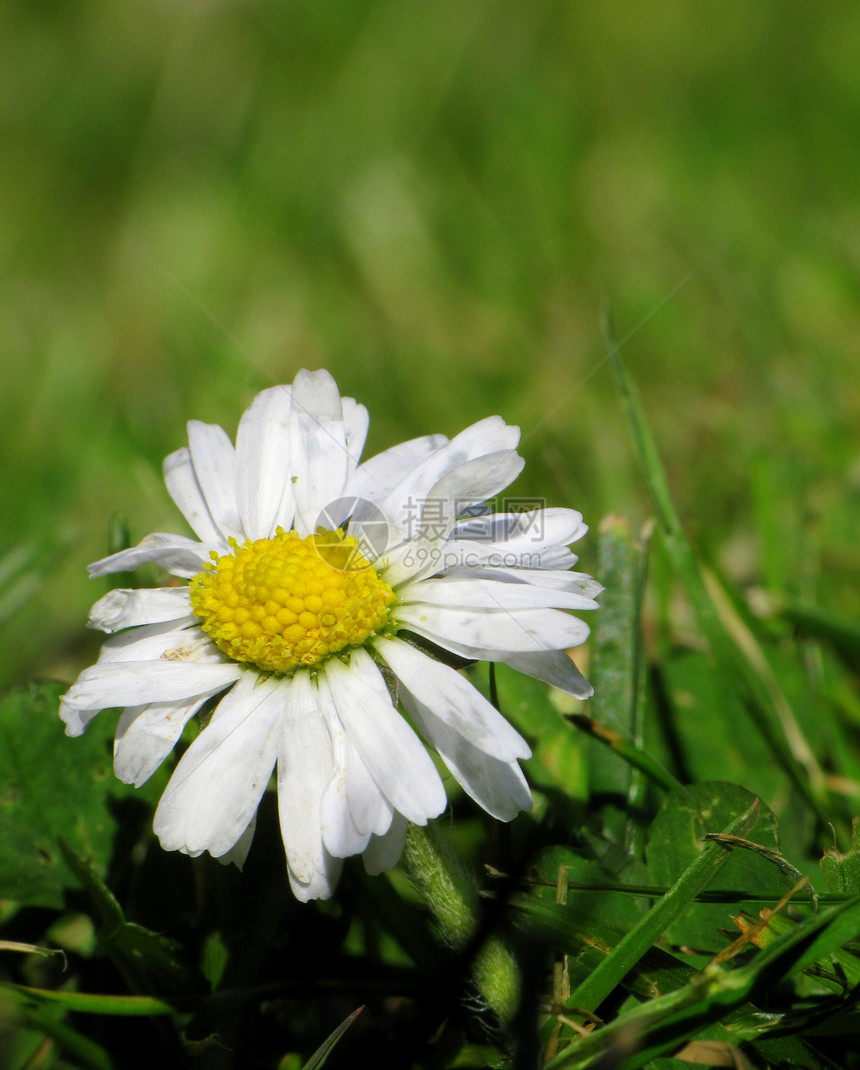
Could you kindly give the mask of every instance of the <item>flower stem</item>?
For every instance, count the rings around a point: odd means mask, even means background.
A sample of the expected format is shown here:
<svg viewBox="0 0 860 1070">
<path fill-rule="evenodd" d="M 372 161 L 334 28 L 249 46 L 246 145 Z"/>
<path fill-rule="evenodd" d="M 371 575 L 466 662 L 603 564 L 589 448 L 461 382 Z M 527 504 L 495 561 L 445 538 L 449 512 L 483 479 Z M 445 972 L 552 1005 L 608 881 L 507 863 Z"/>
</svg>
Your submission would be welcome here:
<svg viewBox="0 0 860 1070">
<path fill-rule="evenodd" d="M 411 879 L 430 908 L 445 943 L 457 952 L 465 950 L 478 929 L 480 911 L 477 885 L 472 874 L 465 871 L 448 844 L 443 841 L 431 823 L 424 827 L 410 825 L 403 857 Z M 499 937 L 491 935 L 481 944 L 472 961 L 473 979 L 484 998 L 503 1024 L 510 1022 L 516 1010 L 520 994 L 519 970 L 511 952 Z"/>
</svg>

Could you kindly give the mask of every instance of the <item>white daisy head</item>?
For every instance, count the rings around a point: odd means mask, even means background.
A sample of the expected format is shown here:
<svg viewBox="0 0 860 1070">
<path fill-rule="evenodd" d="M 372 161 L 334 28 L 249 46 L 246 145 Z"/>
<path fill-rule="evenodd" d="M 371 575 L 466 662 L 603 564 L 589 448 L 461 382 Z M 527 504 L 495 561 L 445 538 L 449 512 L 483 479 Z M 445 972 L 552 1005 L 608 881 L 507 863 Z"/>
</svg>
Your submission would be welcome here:
<svg viewBox="0 0 860 1070">
<path fill-rule="evenodd" d="M 165 485 L 197 537 L 158 533 L 89 567 L 92 576 L 128 571 L 150 561 L 186 583 L 155 589 L 113 590 L 94 605 L 89 624 L 110 634 L 95 665 L 83 671 L 60 703 L 68 735 L 78 735 L 101 709 L 122 706 L 114 747 L 115 772 L 121 780 L 140 786 L 168 756 L 188 723 L 206 704 L 212 715 L 180 759 L 156 810 L 154 828 L 164 848 L 242 862 L 251 842 L 258 803 L 276 771 L 280 820 L 291 887 L 300 900 L 332 895 L 344 858 L 360 853 L 369 872 L 381 872 L 399 859 L 408 821 L 423 824 L 446 807 L 444 786 L 424 742 L 431 744 L 464 790 L 491 815 L 507 821 L 530 804 L 530 793 L 517 761 L 530 755 L 525 741 L 447 659 L 499 660 L 582 698 L 591 691 L 565 651 L 585 640 L 589 628 L 570 611 L 595 608 L 600 585 L 570 568 L 576 560 L 567 547 L 587 531 L 580 514 L 565 508 L 488 512 L 483 504 L 506 488 L 521 470 L 517 429 L 491 416 L 450 439 L 433 434 L 404 443 L 359 464 L 369 421 L 364 407 L 340 394 L 329 373 L 301 371 L 292 384 L 262 391 L 241 418 L 235 444 L 219 426 L 189 422 L 188 445 L 165 458 Z"/>
</svg>

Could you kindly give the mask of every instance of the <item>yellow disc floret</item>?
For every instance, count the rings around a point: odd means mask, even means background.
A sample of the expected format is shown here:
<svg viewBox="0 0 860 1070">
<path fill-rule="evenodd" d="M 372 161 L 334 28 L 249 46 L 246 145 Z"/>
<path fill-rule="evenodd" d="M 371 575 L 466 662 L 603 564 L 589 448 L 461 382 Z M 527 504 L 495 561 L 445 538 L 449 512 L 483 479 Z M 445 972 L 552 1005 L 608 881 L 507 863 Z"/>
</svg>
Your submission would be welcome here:
<svg viewBox="0 0 860 1070">
<path fill-rule="evenodd" d="M 359 551 L 357 540 L 338 531 L 321 530 L 305 538 L 279 528 L 274 538 L 246 541 L 243 546 L 230 539 L 231 552 L 219 556 L 213 552 L 213 562 L 190 580 L 191 609 L 201 620 L 203 629 L 224 653 L 237 661 L 250 662 L 267 672 L 287 673 L 299 666 L 311 666 L 346 648 L 359 646 L 385 627 L 395 592 L 381 579 Z"/>
</svg>

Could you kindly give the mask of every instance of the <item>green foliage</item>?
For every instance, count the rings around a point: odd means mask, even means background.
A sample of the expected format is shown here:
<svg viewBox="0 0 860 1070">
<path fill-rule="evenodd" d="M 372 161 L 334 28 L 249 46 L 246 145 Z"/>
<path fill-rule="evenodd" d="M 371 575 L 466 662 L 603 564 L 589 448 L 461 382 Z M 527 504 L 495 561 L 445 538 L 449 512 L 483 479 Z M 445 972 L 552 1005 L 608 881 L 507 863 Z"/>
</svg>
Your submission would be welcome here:
<svg viewBox="0 0 860 1070">
<path fill-rule="evenodd" d="M 601 610 L 597 621 L 591 682 L 598 697 L 593 704 L 607 720 L 613 734 L 594 740 L 587 750 L 590 791 L 605 798 L 603 823 L 617 839 L 632 834 L 627 815 L 642 796 L 644 770 L 634 762 L 617 760 L 618 747 L 628 747 L 631 742 L 641 747 L 644 713 L 640 620 L 646 568 L 646 550 L 632 540 L 627 523 L 619 518 L 608 517 L 601 523 L 597 572 L 605 589 L 601 597 Z M 610 743 L 609 751 L 601 743 Z M 658 783 L 666 781 L 658 775 Z"/>
<path fill-rule="evenodd" d="M 708 885 L 727 861 L 728 853 L 723 846 L 712 843 L 705 845 L 696 853 L 660 899 L 624 936 L 594 971 L 570 995 L 570 1004 L 578 1012 L 594 1013 L 633 966 L 639 962 L 648 949 L 660 939 L 685 910 L 698 892 Z M 745 812 L 733 815 L 733 820 L 726 830 L 727 835 L 743 835 L 755 825 L 758 817 L 758 806 L 756 802 Z M 684 854 L 685 843 L 682 835 L 677 850 L 674 843 L 667 849 L 666 841 L 660 837 L 666 830 L 653 830 L 653 839 L 673 861 Z M 730 801 L 726 809 L 732 809 Z"/>
<path fill-rule="evenodd" d="M 821 860 L 821 867 L 828 890 L 832 893 L 850 895 L 860 894 L 860 820 L 856 816 L 852 822 L 851 846 L 847 852 L 841 852 L 835 847 L 827 847 Z"/>
<path fill-rule="evenodd" d="M 111 799 L 123 791 L 112 775 L 111 758 L 112 725 L 106 717 L 72 747 L 64 737 L 63 726 L 57 715 L 58 699 L 67 686 L 53 683 L 35 683 L 8 691 L 0 701 L 0 896 L 32 905 L 61 908 L 64 890 L 75 883 L 59 849 L 58 837 L 62 836 L 105 874 L 118 824 L 111 813 Z"/>
<path fill-rule="evenodd" d="M 4 150 L 0 164 L 0 331 L 4 346 L 0 447 L 0 715 L 0 1065 L 14 1069 L 393 1065 L 425 1070 L 529 1066 L 666 1070 L 690 1064 L 856 1070 L 860 849 L 860 558 L 857 206 L 860 14 L 846 5 L 698 4 L 604 5 L 391 0 L 149 4 L 8 0 L 2 5 Z M 86 580 L 85 564 L 154 530 L 180 530 L 159 474 L 163 455 L 183 444 L 187 418 L 234 424 L 254 391 L 322 365 L 371 410 L 369 453 L 430 430 L 450 434 L 492 412 L 522 426 L 526 472 L 514 491 L 582 510 L 592 532 L 575 548 L 605 587 L 589 644 L 575 653 L 597 694 L 579 703 L 501 665 L 465 670 L 530 742 L 535 808 L 506 827 L 488 820 L 455 788 L 440 828 L 414 834 L 403 868 L 373 880 L 349 863 L 334 901 L 302 907 L 290 898 L 271 791 L 244 872 L 161 852 L 149 830 L 166 769 L 135 793 L 111 774 L 112 716 L 99 715 L 80 739 L 64 737 L 57 697 L 98 649 L 82 624 L 106 583 Z M 619 342 L 602 338 L 600 309 L 609 302 Z M 148 573 L 113 581 L 148 584 Z"/>
<path fill-rule="evenodd" d="M 76 855 L 69 845 L 61 837 L 59 845 L 69 867 L 79 880 L 90 903 L 90 911 L 96 922 L 96 930 L 100 943 L 108 957 L 112 959 L 133 991 L 157 991 L 161 993 L 192 995 L 205 987 L 203 978 L 185 964 L 180 946 L 162 934 L 151 931 L 138 924 L 126 921 L 122 908 L 91 865 Z"/>
<path fill-rule="evenodd" d="M 358 1008 L 337 1027 L 304 1065 L 302 1070 L 319 1070 L 326 1062 L 329 1056 L 344 1033 L 361 1012 L 362 1008 Z"/>
<path fill-rule="evenodd" d="M 539 1051 L 552 1067 L 647 1066 L 660 1070 L 673 1053 L 692 1059 L 733 1059 L 737 1064 L 829 1067 L 841 1026 L 850 1028 L 858 972 L 855 942 L 859 924 L 856 819 L 848 851 L 822 846 L 823 823 L 847 837 L 851 811 L 833 786 L 850 783 L 854 760 L 841 750 L 857 685 L 843 659 L 846 629 L 820 628 L 810 640 L 811 615 L 797 636 L 785 631 L 785 618 L 752 613 L 736 589 L 702 561 L 680 524 L 633 385 L 619 367 L 630 419 L 664 533 L 655 550 L 654 609 L 649 609 L 648 540 L 635 540 L 622 520 L 606 520 L 600 534 L 601 579 L 609 586 L 590 650 L 597 696 L 587 707 L 501 665 L 472 668 L 472 677 L 531 742 L 534 756 L 524 764 L 537 792 L 534 811 L 517 819 L 508 838 L 456 794 L 451 833 L 412 829 L 403 861 L 412 881 L 362 878 L 348 867 L 341 899 L 328 907 L 304 907 L 289 899 L 271 797 L 264 799 L 254 851 L 241 877 L 201 858 L 195 864 L 199 909 L 174 885 L 188 860 L 165 857 L 144 833 L 146 821 L 110 775 L 110 717 L 100 717 L 80 740 L 65 740 L 56 713 L 61 684 L 35 684 L 9 692 L 0 703 L 4 797 L 1 814 L 7 923 L 23 920 L 28 943 L 9 941 L 28 965 L 9 971 L 2 1004 L 15 1067 L 23 1068 L 40 1041 L 97 1070 L 122 1069 L 129 1060 L 113 1039 L 91 1032 L 86 1020 L 150 1023 L 136 1044 L 183 1059 L 197 1058 L 225 1043 L 240 1044 L 251 1019 L 281 1040 L 280 1065 L 319 1066 L 329 1058 L 375 1050 L 375 1029 L 392 1029 L 417 1066 L 513 1065 Z M 427 1017 L 423 1030 L 396 1024 L 383 999 L 398 995 Z M 701 631 L 677 632 L 673 605 L 681 593 Z M 52 940 L 63 946 L 76 983 L 59 985 Z M 49 907 L 50 924 L 27 928 L 27 910 Z M 115 991 L 94 980 L 104 960 L 116 971 Z M 343 1014 L 333 1022 L 324 997 L 339 992 Z M 809 642 L 815 647 L 826 676 L 809 673 Z M 475 1027 L 493 1039 L 490 1046 L 471 1042 Z M 814 775 L 801 791 L 803 769 Z"/>
<path fill-rule="evenodd" d="M 772 813 L 745 789 L 726 782 L 705 782 L 678 789 L 668 796 L 649 828 L 646 855 L 651 883 L 671 887 L 681 872 L 701 859 L 708 844 L 705 838 L 708 833 L 719 833 L 743 811 L 755 814 L 755 821 L 748 822 L 749 831 L 732 833 L 774 851 L 778 849 L 776 821 Z M 738 847 L 722 852 L 719 870 L 710 875 L 707 886 L 711 890 L 734 889 L 733 906 L 743 904 L 745 891 L 775 902 L 791 887 L 774 864 L 761 855 Z M 693 903 L 666 928 L 666 936 L 672 943 L 715 953 L 723 941 L 719 931 L 730 926 L 730 907 Z"/>
<path fill-rule="evenodd" d="M 632 1070 L 646 1065 L 657 1056 L 668 1054 L 709 1024 L 767 994 L 769 986 L 813 965 L 816 960 L 831 953 L 851 938 L 860 922 L 860 899 L 855 898 L 806 919 L 773 941 L 747 965 L 727 971 L 713 964 L 696 975 L 689 983 L 676 991 L 653 999 L 621 1015 L 610 1025 L 575 1044 L 547 1065 L 555 1069 L 591 1066 L 594 1059 L 604 1055 L 624 1061 L 620 1064 Z"/>
</svg>

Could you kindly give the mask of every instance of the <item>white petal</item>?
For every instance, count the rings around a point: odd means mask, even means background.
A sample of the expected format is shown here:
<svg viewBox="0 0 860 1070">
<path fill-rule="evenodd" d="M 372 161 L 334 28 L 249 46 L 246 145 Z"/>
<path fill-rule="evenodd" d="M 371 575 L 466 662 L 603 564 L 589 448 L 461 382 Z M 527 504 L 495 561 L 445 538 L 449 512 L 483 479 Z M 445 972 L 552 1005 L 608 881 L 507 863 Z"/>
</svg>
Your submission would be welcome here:
<svg viewBox="0 0 860 1070">
<path fill-rule="evenodd" d="M 502 661 L 507 663 L 511 655 L 508 651 L 477 647 L 455 642 L 446 638 L 444 644 L 438 640 L 433 640 L 433 644 L 468 661 Z"/>
<path fill-rule="evenodd" d="M 463 540 L 449 539 L 440 550 L 441 560 L 441 570 L 475 569 L 484 567 L 522 571 L 569 570 L 578 560 L 566 547 L 536 548 L 522 549 L 523 542 L 514 544 L 471 542 Z"/>
<path fill-rule="evenodd" d="M 252 843 L 256 827 L 256 812 L 247 827 L 231 849 L 223 855 L 217 857 L 217 861 L 223 865 L 236 865 L 240 872 L 243 868 Z"/>
<path fill-rule="evenodd" d="M 512 568 L 543 569 L 569 569 L 577 559 L 567 548 L 568 544 L 576 540 L 586 533 L 587 527 L 578 511 L 562 508 L 511 513 L 497 513 L 460 520 L 454 528 L 445 549 L 447 568 L 455 567 L 458 556 L 466 567 L 490 566 Z"/>
<path fill-rule="evenodd" d="M 359 832 L 383 835 L 390 826 L 393 814 L 393 809 L 370 774 L 355 747 L 347 739 L 346 758 L 346 774 L 350 813 L 354 824 Z"/>
<path fill-rule="evenodd" d="M 117 726 L 114 744 L 114 772 L 121 781 L 140 787 L 155 771 L 172 750 L 189 720 L 206 701 L 205 696 L 186 703 L 154 703 L 143 706 L 128 707 L 123 712 Z"/>
<path fill-rule="evenodd" d="M 83 710 L 121 706 L 144 705 L 153 702 L 176 702 L 214 694 L 226 688 L 238 678 L 240 671 L 234 664 L 218 664 L 200 665 L 166 661 L 144 662 L 113 661 L 94 665 L 82 672 L 75 683 L 63 697 L 66 704 Z"/>
<path fill-rule="evenodd" d="M 224 663 L 224 657 L 199 626 L 188 626 L 181 620 L 136 627 L 111 636 L 103 643 L 97 663 L 102 664 L 113 662 L 188 662 L 219 665 Z"/>
<path fill-rule="evenodd" d="M 188 587 L 140 589 L 114 589 L 100 599 L 91 609 L 88 626 L 110 633 L 130 627 L 156 623 L 173 622 L 188 618 L 194 619 L 191 613 Z"/>
<path fill-rule="evenodd" d="M 545 509 L 510 513 L 495 513 L 484 516 L 470 517 L 459 522 L 452 533 L 453 539 L 501 544 L 510 550 L 523 550 L 532 549 L 538 551 L 552 547 L 564 547 L 582 537 L 588 530 L 580 512 L 565 508 L 549 508 Z"/>
<path fill-rule="evenodd" d="M 289 481 L 289 428 L 291 387 L 279 385 L 263 391 L 257 395 L 240 420 L 236 442 L 236 492 L 239 511 L 246 536 L 252 540 L 271 537 L 278 525 L 288 530 L 292 523 L 293 501 Z"/>
<path fill-rule="evenodd" d="M 439 638 L 435 641 L 438 646 L 468 660 L 480 661 L 503 662 L 518 671 L 547 683 L 578 698 L 589 698 L 594 690 L 564 650 L 549 650 L 538 653 L 521 653 L 470 646 L 456 643 L 446 638 L 443 643 Z"/>
<path fill-rule="evenodd" d="M 515 450 L 519 437 L 519 429 L 505 424 L 501 417 L 488 417 L 466 429 L 404 476 L 403 480 L 393 488 L 383 504 L 386 512 L 395 518 L 403 533 L 409 538 L 416 535 L 416 522 L 432 489 L 445 474 L 474 459 L 490 453 Z"/>
<path fill-rule="evenodd" d="M 302 902 L 308 902 L 315 899 L 327 900 L 332 896 L 339 880 L 343 865 L 343 860 L 324 852 L 324 862 L 322 868 L 315 870 L 309 881 L 305 883 L 298 881 L 291 869 L 288 870 L 289 882 L 295 898 Z"/>
<path fill-rule="evenodd" d="M 403 696 L 404 705 L 437 749 L 446 765 L 468 795 L 493 817 L 510 822 L 520 811 L 531 808 L 531 794 L 526 781 L 516 762 L 505 762 L 492 757 L 436 718 L 426 705 L 407 692 Z"/>
<path fill-rule="evenodd" d="M 422 603 L 440 606 L 458 606 L 469 609 L 512 610 L 548 608 L 587 610 L 599 608 L 593 599 L 574 592 L 523 583 L 508 583 L 487 579 L 446 578 L 413 581 L 398 589 L 397 595 L 400 602 L 405 604 Z"/>
<path fill-rule="evenodd" d="M 567 653 L 560 650 L 535 654 L 531 653 L 507 654 L 504 659 L 506 663 L 516 670 L 545 682 L 578 698 L 589 698 L 594 692 L 593 688 L 579 671 Z"/>
<path fill-rule="evenodd" d="M 365 406 L 358 403 L 352 397 L 342 397 L 342 409 L 345 432 L 346 446 L 350 461 L 349 468 L 351 472 L 357 467 L 365 443 L 369 427 L 369 415 Z"/>
<path fill-rule="evenodd" d="M 404 553 L 392 552 L 385 570 L 385 581 L 394 586 L 407 579 L 436 573 L 446 568 L 445 557 L 446 541 L 458 515 L 465 509 L 492 496 L 512 481 L 525 464 L 513 449 L 491 453 L 465 462 L 446 474 L 432 486 L 424 502 L 416 525 L 410 522 L 406 530 L 400 529 L 410 542 Z M 385 505 L 389 508 L 393 505 L 390 497 Z"/>
<path fill-rule="evenodd" d="M 242 526 L 236 498 L 236 460 L 234 447 L 228 435 L 220 426 L 193 420 L 187 423 L 190 455 L 197 481 L 213 521 L 224 537 L 241 537 Z"/>
<path fill-rule="evenodd" d="M 88 724 L 102 711 L 103 707 L 82 708 L 71 704 L 66 701 L 65 696 L 61 696 L 59 707 L 59 716 L 66 726 L 66 735 L 73 737 L 81 735 L 85 730 Z"/>
<path fill-rule="evenodd" d="M 116 572 L 131 571 L 146 563 L 156 563 L 172 574 L 184 578 L 189 578 L 199 572 L 210 559 L 210 551 L 220 547 L 199 542 L 183 536 L 167 533 L 154 533 L 145 537 L 136 546 L 111 555 L 88 566 L 89 576 L 94 577 Z"/>
<path fill-rule="evenodd" d="M 323 842 L 327 850 L 335 857 L 346 858 L 363 851 L 367 845 L 370 834 L 369 830 L 360 830 L 353 819 L 350 803 L 347 768 L 347 752 L 350 744 L 336 710 L 329 686 L 325 677 L 321 677 L 318 682 L 322 711 L 331 741 L 333 766 L 331 778 L 323 794 L 320 811 Z"/>
<path fill-rule="evenodd" d="M 586 574 L 558 569 L 499 567 L 484 564 L 474 567 L 465 566 L 446 570 L 446 579 L 485 579 L 496 580 L 514 584 L 526 584 L 536 587 L 543 587 L 576 593 L 590 599 L 594 599 L 605 589 L 599 582 Z"/>
<path fill-rule="evenodd" d="M 473 611 L 426 605 L 397 606 L 396 618 L 399 623 L 447 649 L 449 640 L 462 646 L 510 652 L 543 652 L 556 649 L 566 649 L 583 643 L 590 632 L 585 622 L 562 611 L 553 609 L 521 610 L 515 614 L 507 612 Z"/>
<path fill-rule="evenodd" d="M 328 787 L 321 802 L 321 822 L 325 849 L 334 857 L 342 859 L 361 853 L 369 843 L 370 833 L 366 830 L 360 831 L 353 820 L 345 787 L 345 779 L 340 770 L 336 770 L 335 779 Z"/>
<path fill-rule="evenodd" d="M 326 680 L 324 676 L 318 681 L 323 713 L 332 743 L 334 766 L 333 774 L 323 796 L 321 813 L 324 845 L 334 857 L 345 858 L 362 852 L 367 846 L 371 833 L 384 834 L 390 826 L 393 810 L 376 783 L 347 735 L 339 718 Z"/>
<path fill-rule="evenodd" d="M 430 538 L 438 541 L 447 538 L 459 514 L 469 507 L 482 502 L 491 497 L 510 484 L 522 470 L 524 462 L 513 448 L 489 453 L 465 462 L 443 476 L 431 487 L 424 505 L 418 534 L 418 538 Z"/>
<path fill-rule="evenodd" d="M 368 874 L 377 875 L 393 867 L 398 861 L 402 853 L 408 829 L 408 822 L 404 816 L 395 811 L 390 829 L 382 836 L 372 836 L 368 845 L 362 856 L 365 868 Z"/>
<path fill-rule="evenodd" d="M 198 627 L 176 627 L 176 622 L 137 627 L 109 637 L 102 646 L 96 666 L 83 671 L 79 679 L 87 677 L 97 667 L 103 669 L 112 663 L 118 663 L 117 672 L 130 671 L 122 668 L 122 663 L 139 662 L 145 666 L 165 664 L 161 659 L 165 658 L 173 662 L 192 662 L 221 666 L 224 658 Z M 66 724 L 66 733 L 71 736 L 80 735 L 92 719 L 103 709 L 114 704 L 105 700 L 99 688 L 90 688 L 83 693 L 91 703 L 83 702 L 76 689 L 78 680 L 62 698 L 60 706 L 60 717 Z M 149 696 L 129 705 L 143 705 L 153 696 Z"/>
<path fill-rule="evenodd" d="M 335 658 L 327 662 L 325 670 L 339 718 L 371 775 L 394 808 L 416 824 L 424 824 L 429 817 L 437 816 L 446 806 L 445 792 L 432 760 L 420 740 L 393 706 L 382 676 L 368 653 L 360 649 L 353 652 L 348 667 Z"/>
<path fill-rule="evenodd" d="M 506 762 L 529 757 L 531 752 L 527 743 L 494 707 L 456 670 L 432 659 L 400 640 L 378 639 L 374 645 L 408 691 L 417 697 L 437 718 L 485 753 Z"/>
<path fill-rule="evenodd" d="M 278 728 L 278 803 L 282 837 L 286 853 L 290 882 L 296 897 L 303 901 L 315 898 L 330 898 L 340 871 L 340 862 L 334 860 L 324 846 L 321 825 L 321 798 L 332 774 L 333 765 L 331 741 L 321 711 L 317 687 L 308 673 L 298 672 L 285 686 L 288 690 Z"/>
<path fill-rule="evenodd" d="M 361 464 L 351 476 L 345 489 L 345 494 L 380 502 L 410 473 L 421 463 L 449 442 L 444 435 L 435 434 L 407 441 L 380 453 Z"/>
<path fill-rule="evenodd" d="M 279 680 L 263 679 L 251 671 L 244 673 L 235 687 L 217 706 L 209 723 L 184 754 L 163 794 L 154 818 L 154 830 L 165 850 L 180 850 L 193 856 L 207 850 L 217 858 L 233 848 L 255 814 L 274 767 L 277 755 L 276 721 L 283 712 L 285 689 Z"/>
<path fill-rule="evenodd" d="M 295 527 L 303 537 L 313 532 L 318 517 L 328 504 L 342 497 L 347 477 L 351 469 L 350 458 L 347 451 L 341 399 L 335 382 L 328 372 L 300 371 L 293 384 L 290 429 L 290 474 L 296 506 Z"/>
<path fill-rule="evenodd" d="M 186 446 L 168 455 L 163 462 L 163 473 L 166 486 L 172 498 L 193 530 L 202 541 L 214 545 L 226 545 L 223 535 L 213 520 L 196 477 L 191 459 L 190 451 Z"/>
</svg>

